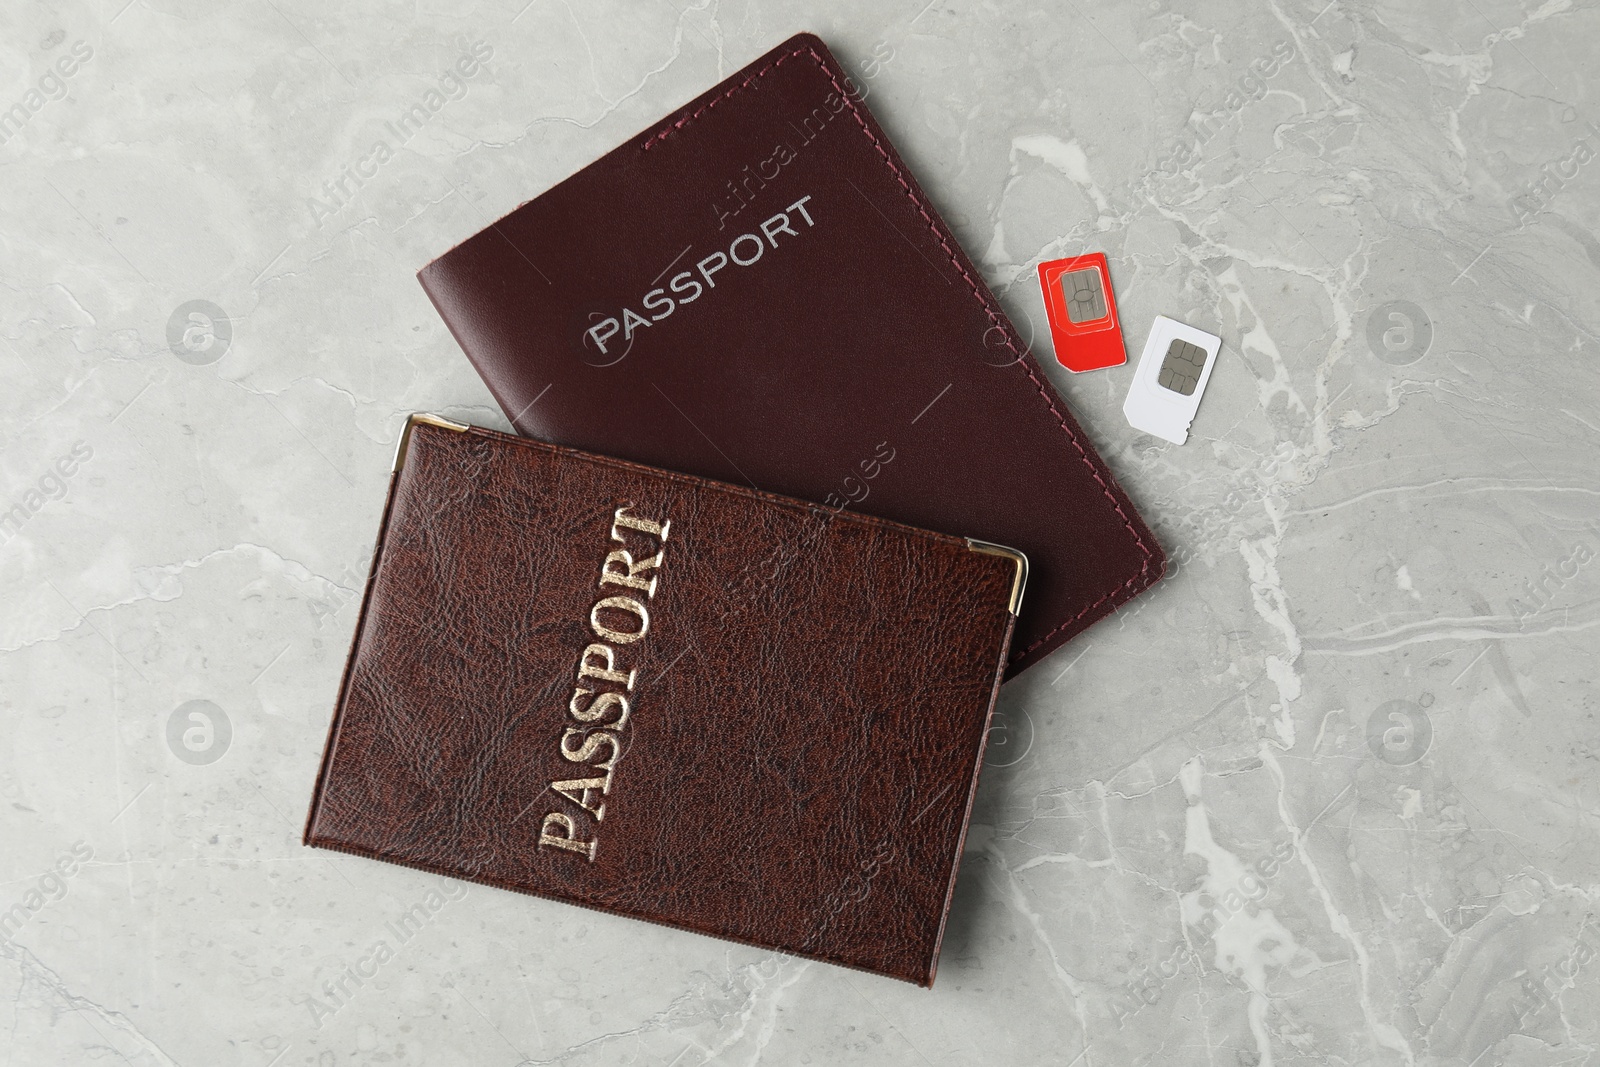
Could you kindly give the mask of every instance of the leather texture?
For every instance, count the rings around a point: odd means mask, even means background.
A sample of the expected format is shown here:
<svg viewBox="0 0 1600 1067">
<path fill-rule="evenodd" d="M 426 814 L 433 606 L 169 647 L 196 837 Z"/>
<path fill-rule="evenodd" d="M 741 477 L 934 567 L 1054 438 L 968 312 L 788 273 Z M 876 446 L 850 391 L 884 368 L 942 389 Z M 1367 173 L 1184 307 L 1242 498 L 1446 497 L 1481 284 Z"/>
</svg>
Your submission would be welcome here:
<svg viewBox="0 0 1600 1067">
<path fill-rule="evenodd" d="M 824 503 L 845 500 L 854 510 L 1012 546 L 1028 554 L 1033 574 L 1008 673 L 1030 665 L 1162 577 L 1164 553 L 858 95 L 820 39 L 802 33 L 680 110 L 458 246 L 419 272 L 430 298 L 518 431 L 542 439 Z M 690 300 L 690 282 L 711 282 Z"/>
<path fill-rule="evenodd" d="M 393 482 L 371 574 L 305 830 L 309 843 L 931 985 L 991 715 L 1010 641 L 1014 560 L 976 551 L 954 537 L 477 428 L 462 431 L 416 424 Z M 600 598 L 630 590 L 598 582 L 618 507 L 631 516 L 669 522 L 655 579 L 644 636 L 616 647 L 615 669 L 637 671 L 633 690 L 593 680 L 632 699 L 600 821 L 550 787 L 591 770 L 561 753 L 564 731 L 579 728 L 570 747 L 602 727 L 576 722 L 570 710 L 581 654 L 597 637 L 590 613 Z M 565 811 L 596 844 L 593 858 L 539 843 L 543 817 Z"/>
</svg>

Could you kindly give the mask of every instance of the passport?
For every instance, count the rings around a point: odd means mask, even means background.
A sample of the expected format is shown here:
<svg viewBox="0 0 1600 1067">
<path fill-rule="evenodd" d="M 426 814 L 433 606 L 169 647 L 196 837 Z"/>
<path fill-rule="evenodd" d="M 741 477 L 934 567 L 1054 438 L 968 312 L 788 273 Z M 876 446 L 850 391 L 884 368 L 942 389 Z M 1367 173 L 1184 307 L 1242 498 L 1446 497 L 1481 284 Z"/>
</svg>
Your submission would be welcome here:
<svg viewBox="0 0 1600 1067">
<path fill-rule="evenodd" d="M 801 34 L 430 263 L 418 275 L 425 290 L 517 431 L 540 439 L 1016 547 L 1031 560 L 1030 595 L 1019 620 L 1008 674 L 1015 675 L 1159 579 L 1166 565 L 1161 548 L 861 98 L 863 94 L 815 35 Z"/>
<path fill-rule="evenodd" d="M 402 433 L 374 558 L 304 831 L 305 843 L 925 984 L 932 984 L 993 708 L 1026 576 L 1026 559 L 1015 550 L 418 414 Z"/>
</svg>

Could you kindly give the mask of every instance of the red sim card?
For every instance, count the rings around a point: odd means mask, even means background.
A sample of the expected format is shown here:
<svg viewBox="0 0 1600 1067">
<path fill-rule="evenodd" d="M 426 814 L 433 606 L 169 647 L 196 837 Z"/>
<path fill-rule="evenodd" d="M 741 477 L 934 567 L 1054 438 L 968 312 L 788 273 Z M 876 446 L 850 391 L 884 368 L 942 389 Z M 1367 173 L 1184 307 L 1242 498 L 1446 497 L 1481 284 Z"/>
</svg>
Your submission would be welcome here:
<svg viewBox="0 0 1600 1067">
<path fill-rule="evenodd" d="M 1102 252 L 1041 263 L 1038 272 L 1056 355 L 1059 362 L 1071 371 L 1082 372 L 1122 365 L 1127 359 L 1106 258 Z"/>
</svg>

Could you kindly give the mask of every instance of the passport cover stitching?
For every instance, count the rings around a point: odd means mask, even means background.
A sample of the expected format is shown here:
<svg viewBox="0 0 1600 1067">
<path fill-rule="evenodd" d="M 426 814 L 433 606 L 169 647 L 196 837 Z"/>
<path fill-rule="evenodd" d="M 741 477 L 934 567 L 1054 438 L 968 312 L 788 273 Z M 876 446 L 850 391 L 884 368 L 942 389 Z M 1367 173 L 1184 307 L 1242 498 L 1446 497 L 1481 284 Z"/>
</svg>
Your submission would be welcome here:
<svg viewBox="0 0 1600 1067">
<path fill-rule="evenodd" d="M 644 142 L 641 149 L 647 150 L 792 57 L 810 55 L 847 104 L 852 115 L 923 220 L 994 326 L 1001 329 L 1006 347 L 1015 357 L 1014 365 L 1022 367 L 1060 427 L 1077 450 L 1081 459 L 1144 555 L 1144 563 L 1139 573 L 1092 602 L 1023 649 L 1024 654 L 1038 647 L 1125 589 L 1132 589 L 1148 575 L 1152 552 L 1109 488 L 1035 373 L 1023 361 L 1008 330 L 1003 327 L 1004 320 L 984 299 L 981 288 L 964 268 L 924 206 L 917 198 L 901 171 L 861 115 L 856 101 L 839 81 L 820 54 L 808 45 L 784 54 L 732 85 L 723 93 L 665 127 Z"/>
<path fill-rule="evenodd" d="M 948 233 L 940 233 L 943 224 L 898 158 L 886 135 L 874 132 L 874 121 L 846 86 L 849 81 L 822 43 L 807 33 L 770 53 L 697 103 L 687 104 L 676 119 L 664 119 L 631 141 L 641 163 L 646 153 L 746 88 L 761 88 L 760 81 L 790 59 L 809 55 L 834 90 L 840 114 L 847 106 L 888 174 L 900 186 L 908 204 L 923 220 L 932 236 L 975 297 L 981 314 L 976 325 L 1000 330 L 1004 350 L 1010 351 L 1045 405 L 1041 412 L 1024 399 L 1015 400 L 1037 431 L 1047 435 L 1052 424 L 1066 434 L 1080 458 L 1081 470 L 1089 475 L 1080 488 L 1063 490 L 1070 495 L 1093 492 L 1091 482 L 1111 505 L 1096 518 L 1092 507 L 1088 512 L 1087 543 L 1094 549 L 1087 569 L 1042 539 L 1055 536 L 1071 536 L 1075 528 L 1070 515 L 1057 515 L 1059 533 L 1031 531 L 1025 536 L 1000 536 L 1004 531 L 993 529 L 994 539 L 1021 544 L 1041 554 L 1046 578 L 1046 596 L 1054 600 L 1063 592 L 1050 576 L 1069 571 L 1092 580 L 1081 582 L 1069 602 L 1029 609 L 1018 623 L 1027 643 L 1014 646 L 1007 677 L 1034 664 L 1033 655 L 1042 656 L 1084 625 L 1082 620 L 1098 618 L 1149 587 L 1165 572 L 1160 545 L 1142 535 L 1146 527 L 1131 505 L 1123 506 L 1113 476 L 1097 467 L 1101 461 L 1076 427 L 1064 404 L 1058 405 L 1044 374 L 1031 364 L 1032 354 L 1023 348 L 998 305 Z M 502 332 L 515 312 L 508 309 L 475 314 L 462 308 L 461 286 L 479 284 L 474 275 L 483 270 L 494 271 L 493 256 L 484 247 L 469 253 L 466 248 L 475 242 L 471 237 L 419 273 L 425 289 L 505 411 L 532 406 L 523 404 L 532 390 L 512 404 L 501 389 L 517 393 L 515 363 L 505 352 L 505 341 L 487 337 L 480 326 L 487 322 L 489 333 Z M 910 511 L 917 517 L 907 519 L 913 526 L 949 528 L 948 518 L 925 508 L 895 504 L 894 511 Z M 790 496 L 819 500 L 825 490 L 806 484 L 806 477 L 789 470 L 784 491 Z M 1093 593 L 1093 574 L 1111 568 L 1127 576 L 1101 595 Z M 641 459 L 677 465 L 661 458 L 659 444 L 642 448 Z M 579 434 L 587 439 L 582 448 L 610 452 L 606 442 L 590 434 Z M 955 524 L 970 529 L 984 527 L 984 521 L 969 516 L 966 522 Z M 463 333 L 463 324 L 476 317 L 480 328 Z M 521 250 L 494 224 L 499 236 L 520 254 Z M 959 297 L 947 303 L 952 312 L 963 305 Z M 607 154 L 621 163 L 623 149 Z M 1094 566 L 1109 555 L 1119 561 Z M 647 419 L 645 437 L 655 432 Z M 1079 507 L 1092 498 L 1079 495 Z M 528 261 L 542 279 L 544 272 Z M 1063 461 L 1061 471 L 1074 470 Z M 923 255 L 930 267 L 937 262 Z M 1008 516 L 1005 525 L 1014 525 L 1014 519 Z M 786 92 L 776 90 L 781 101 Z M 1058 619 L 1051 627 L 1049 616 Z M 586 167 L 573 180 L 588 172 Z"/>
</svg>

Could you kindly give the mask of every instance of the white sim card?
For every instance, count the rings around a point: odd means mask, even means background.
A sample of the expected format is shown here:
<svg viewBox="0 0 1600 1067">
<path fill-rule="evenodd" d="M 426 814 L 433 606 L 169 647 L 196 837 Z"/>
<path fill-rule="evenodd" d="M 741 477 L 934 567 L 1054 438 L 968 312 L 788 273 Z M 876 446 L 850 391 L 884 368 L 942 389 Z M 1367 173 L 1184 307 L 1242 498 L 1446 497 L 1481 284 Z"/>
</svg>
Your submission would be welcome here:
<svg viewBox="0 0 1600 1067">
<path fill-rule="evenodd" d="M 1124 413 L 1131 426 L 1177 444 L 1184 444 L 1222 343 L 1219 338 L 1164 316 L 1158 316 L 1153 323 L 1124 406 Z"/>
</svg>

